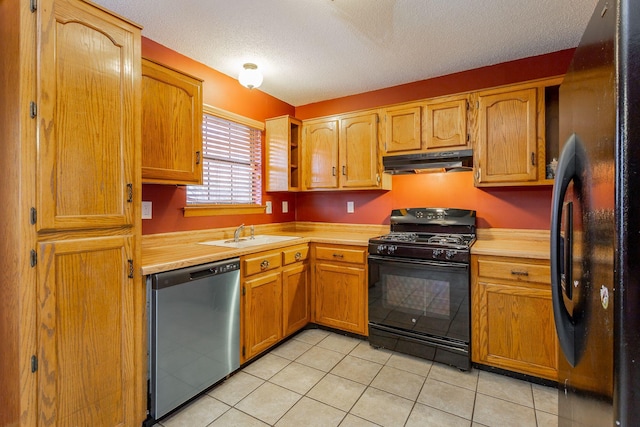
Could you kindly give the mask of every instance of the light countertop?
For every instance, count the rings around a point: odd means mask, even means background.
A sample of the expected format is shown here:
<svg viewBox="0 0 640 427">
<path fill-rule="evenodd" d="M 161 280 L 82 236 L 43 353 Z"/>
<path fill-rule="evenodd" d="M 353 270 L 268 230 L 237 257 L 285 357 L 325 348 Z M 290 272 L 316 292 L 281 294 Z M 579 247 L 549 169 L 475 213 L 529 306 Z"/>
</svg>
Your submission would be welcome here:
<svg viewBox="0 0 640 427">
<path fill-rule="evenodd" d="M 512 257 L 550 260 L 550 247 L 549 232 L 545 230 L 523 230 L 501 229 L 479 229 L 477 233 L 477 239 L 471 249 L 471 255 L 486 255 Z"/>
<path fill-rule="evenodd" d="M 268 233 L 262 232 L 258 234 L 267 234 L 300 237 L 296 239 L 238 249 L 219 246 L 203 245 L 198 242 L 227 238 L 229 234 L 203 239 L 202 234 L 195 232 L 192 241 L 182 236 L 178 239 L 168 238 L 165 242 L 157 236 L 153 237 L 153 242 L 143 244 L 142 253 L 142 274 L 147 275 L 240 256 L 258 252 L 301 244 L 314 243 L 339 244 L 366 247 L 370 238 L 382 234 L 379 227 L 368 229 L 360 229 L 356 226 L 354 231 L 349 231 L 332 226 L 324 228 L 278 231 L 270 229 Z"/>
<path fill-rule="evenodd" d="M 256 229 L 256 234 L 286 235 L 300 237 L 296 239 L 239 249 L 200 244 L 199 242 L 230 238 L 234 229 L 172 233 L 161 235 L 143 236 L 142 259 L 142 274 L 147 275 L 245 255 L 294 245 L 312 243 L 338 244 L 366 247 L 370 238 L 388 232 L 388 226 L 368 226 L 349 224 L 319 224 L 297 223 L 294 227 L 273 225 Z M 540 259 L 548 260 L 550 256 L 549 237 L 547 230 L 478 229 L 476 241 L 471 249 L 471 255 L 485 255 Z"/>
</svg>

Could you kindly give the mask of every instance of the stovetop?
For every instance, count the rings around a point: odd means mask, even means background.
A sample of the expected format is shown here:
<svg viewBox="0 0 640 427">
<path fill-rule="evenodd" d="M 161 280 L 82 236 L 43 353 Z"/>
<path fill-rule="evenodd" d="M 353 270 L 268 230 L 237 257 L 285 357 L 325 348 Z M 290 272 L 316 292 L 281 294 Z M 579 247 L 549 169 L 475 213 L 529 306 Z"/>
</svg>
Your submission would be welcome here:
<svg viewBox="0 0 640 427">
<path fill-rule="evenodd" d="M 468 263 L 471 246 L 475 240 L 475 211 L 449 208 L 410 208 L 393 210 L 391 216 L 391 233 L 376 237 L 369 240 L 369 253 L 373 255 L 420 259 L 424 260 L 429 259 L 441 261 L 455 261 Z"/>
<path fill-rule="evenodd" d="M 453 247 L 461 249 L 468 248 L 475 239 L 475 234 L 443 233 L 427 233 L 405 232 L 391 232 L 391 233 L 375 238 L 375 240 L 390 242 L 398 242 L 409 243 L 417 245 L 432 246 L 440 246 Z"/>
</svg>

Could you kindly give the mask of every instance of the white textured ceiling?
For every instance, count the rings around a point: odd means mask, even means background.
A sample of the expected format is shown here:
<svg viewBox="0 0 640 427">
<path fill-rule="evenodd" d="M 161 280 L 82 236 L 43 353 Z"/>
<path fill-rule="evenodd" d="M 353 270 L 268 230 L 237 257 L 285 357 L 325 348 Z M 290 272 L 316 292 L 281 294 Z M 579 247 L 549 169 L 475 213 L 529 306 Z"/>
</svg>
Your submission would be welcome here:
<svg viewBox="0 0 640 427">
<path fill-rule="evenodd" d="M 142 25 L 144 36 L 236 79 L 244 62 L 255 62 L 264 74 L 264 84 L 258 89 L 294 106 L 360 93 L 573 47 L 577 45 L 598 0 L 180 0 L 93 0 L 98 3 Z"/>
</svg>

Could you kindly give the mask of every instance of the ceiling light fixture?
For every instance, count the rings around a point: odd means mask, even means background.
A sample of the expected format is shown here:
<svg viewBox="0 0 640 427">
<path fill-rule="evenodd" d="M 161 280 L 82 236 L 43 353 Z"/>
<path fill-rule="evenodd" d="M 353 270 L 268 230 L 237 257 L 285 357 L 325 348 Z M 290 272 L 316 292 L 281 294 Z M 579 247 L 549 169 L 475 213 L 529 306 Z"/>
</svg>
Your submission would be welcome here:
<svg viewBox="0 0 640 427">
<path fill-rule="evenodd" d="M 250 63 L 246 63 L 243 65 L 243 69 L 240 73 L 238 79 L 241 85 L 251 89 L 259 87 L 262 83 L 263 77 L 256 64 Z"/>
</svg>

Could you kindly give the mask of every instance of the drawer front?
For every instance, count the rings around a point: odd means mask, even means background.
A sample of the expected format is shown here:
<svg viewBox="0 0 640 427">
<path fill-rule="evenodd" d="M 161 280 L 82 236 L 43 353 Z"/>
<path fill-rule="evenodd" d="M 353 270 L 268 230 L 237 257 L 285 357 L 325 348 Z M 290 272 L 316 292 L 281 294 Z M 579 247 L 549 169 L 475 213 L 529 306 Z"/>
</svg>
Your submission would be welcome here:
<svg viewBox="0 0 640 427">
<path fill-rule="evenodd" d="M 259 273 L 279 268 L 281 265 L 281 254 L 279 250 L 274 252 L 269 252 L 248 256 L 242 259 L 242 267 L 244 276 L 248 276 Z"/>
<path fill-rule="evenodd" d="M 282 249 L 282 259 L 283 265 L 287 265 L 307 260 L 308 256 L 309 248 L 307 244 L 302 246 L 298 246 L 289 248 Z"/>
<path fill-rule="evenodd" d="M 478 277 L 501 279 L 506 280 L 550 284 L 550 266 L 547 264 L 537 264 L 522 262 L 515 262 L 511 260 L 493 260 L 480 258 L 478 261 Z"/>
<path fill-rule="evenodd" d="M 339 247 L 317 246 L 315 254 L 316 259 L 320 260 L 335 261 L 363 264 L 366 262 L 366 249 L 343 248 Z"/>
</svg>

